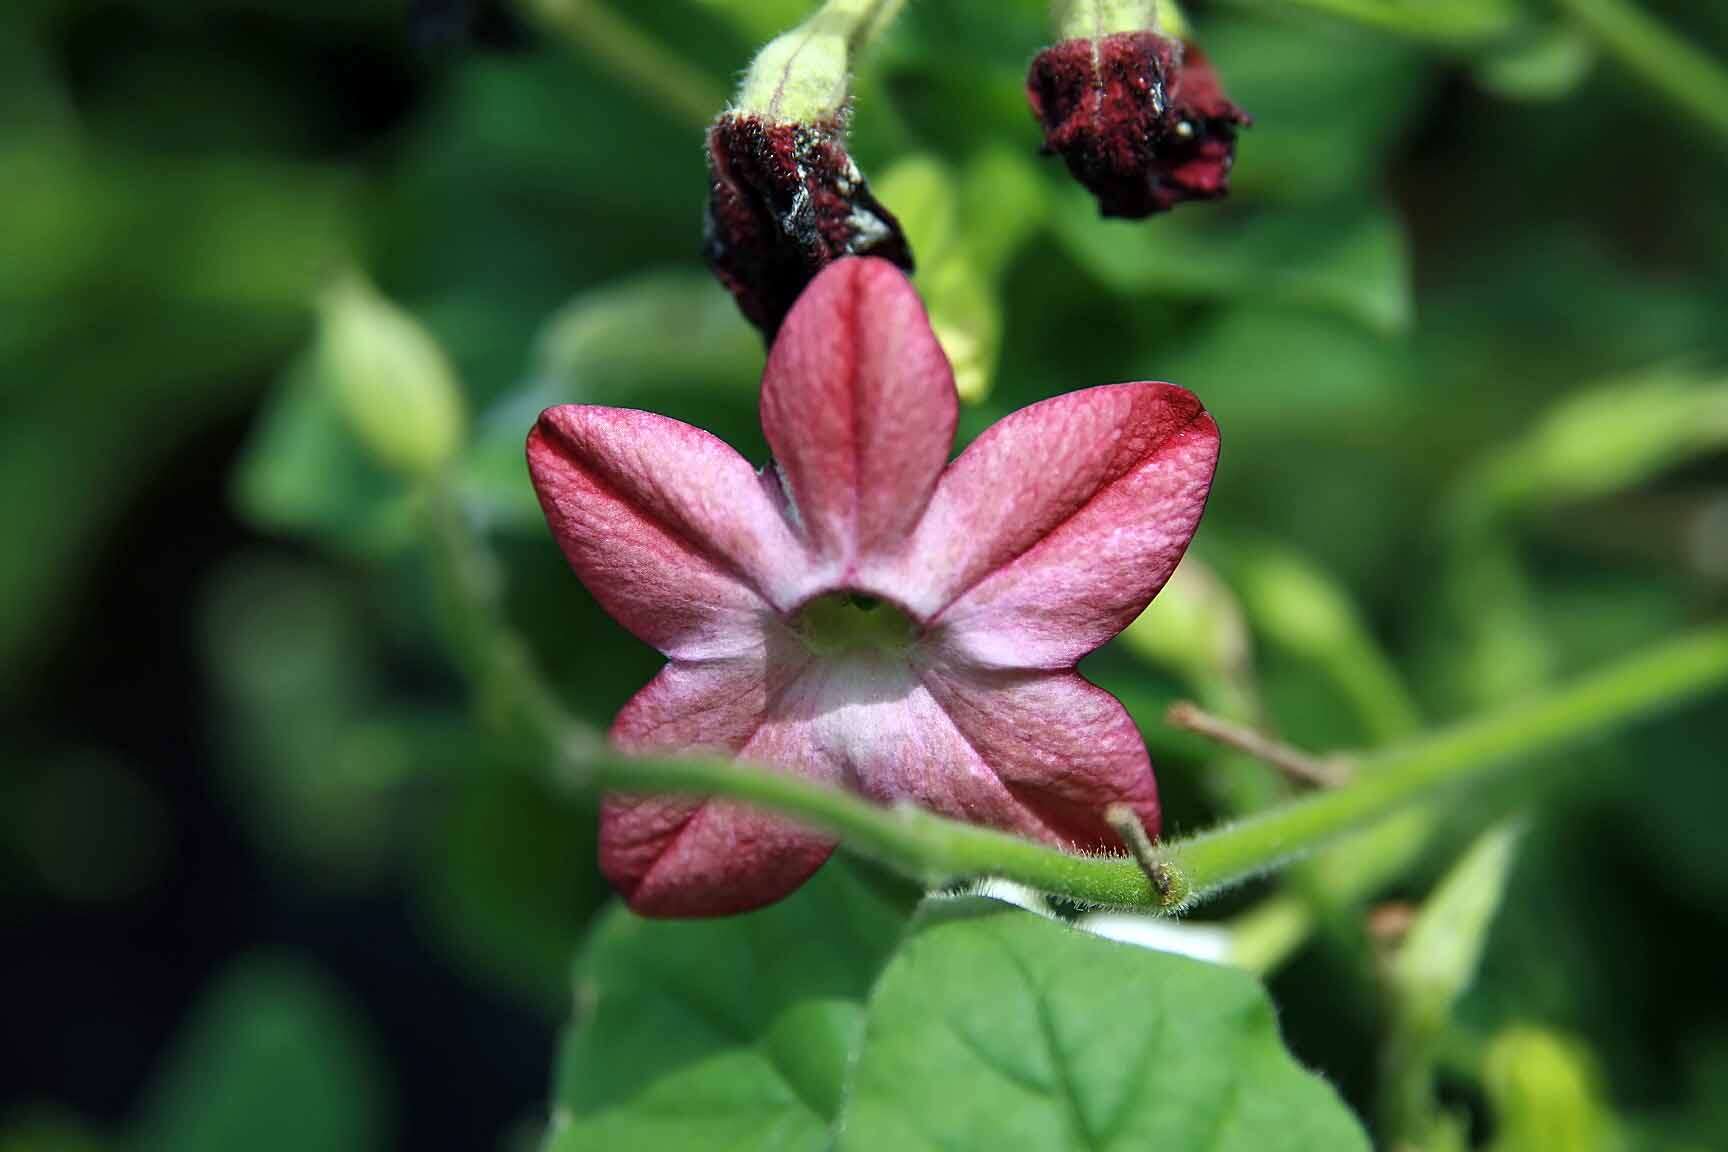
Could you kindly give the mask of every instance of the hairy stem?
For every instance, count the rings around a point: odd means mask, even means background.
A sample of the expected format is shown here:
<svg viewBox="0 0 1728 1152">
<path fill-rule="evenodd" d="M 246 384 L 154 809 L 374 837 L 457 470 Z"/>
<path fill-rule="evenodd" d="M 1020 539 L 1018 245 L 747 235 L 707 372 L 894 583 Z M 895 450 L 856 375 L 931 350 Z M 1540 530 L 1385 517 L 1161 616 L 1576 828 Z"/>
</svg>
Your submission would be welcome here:
<svg viewBox="0 0 1728 1152">
<path fill-rule="evenodd" d="M 1728 70 L 1628 0 L 1556 0 L 1594 40 L 1601 49 L 1675 106 L 1728 135 Z"/>
<path fill-rule="evenodd" d="M 803 23 L 770 41 L 758 54 L 745 75 L 734 106 L 741 112 L 784 122 L 817 123 L 840 118 L 850 98 L 851 79 L 859 54 L 881 34 L 903 6 L 905 0 L 828 0 Z"/>
<path fill-rule="evenodd" d="M 791 777 L 718 760 L 642 760 L 575 750 L 563 758 L 563 777 L 580 788 L 722 795 L 767 807 L 835 833 L 846 845 L 928 885 L 988 876 L 1013 880 L 1043 891 L 1101 905 L 1172 910 L 1255 876 L 1529 754 L 1546 752 L 1665 709 L 1728 684 L 1728 628 L 1717 628 L 1673 641 L 1560 689 L 1398 749 L 1373 756 L 1356 782 L 1195 837 L 1164 842 L 1158 849 L 1169 881 L 1161 894 L 1132 859 L 1075 856 L 995 831 L 951 821 L 914 808 L 882 808 L 848 794 Z"/>
<path fill-rule="evenodd" d="M 481 694 L 546 747 L 560 784 L 585 790 L 719 795 L 768 808 L 833 833 L 851 848 L 929 887 L 994 876 L 1096 905 L 1174 911 L 1474 780 L 1522 756 L 1552 752 L 1588 736 L 1634 721 L 1728 685 L 1728 626 L 1705 628 L 1528 701 L 1360 761 L 1361 773 L 1350 785 L 1314 795 L 1201 835 L 1157 844 L 1155 862 L 1074 855 L 990 829 L 953 821 L 910 806 L 887 808 L 804 779 L 720 759 L 637 759 L 605 751 L 592 730 L 571 720 L 551 696 L 523 644 L 504 622 L 490 553 L 448 488 L 435 481 L 426 492 L 429 536 L 463 666 Z"/>
<path fill-rule="evenodd" d="M 1728 680 L 1728 628 L 1713 628 L 1676 640 L 1520 704 L 1363 760 L 1358 780 L 1348 787 L 1317 794 L 1266 813 L 1167 847 L 1197 895 L 1212 892 L 1307 852 L 1347 832 L 1363 828 L 1409 804 L 1480 777 L 1507 761 L 1540 752 L 1552 752 L 1585 736 L 1609 729 L 1718 688 Z"/>
<path fill-rule="evenodd" d="M 717 83 L 599 0 L 530 0 L 530 6 L 544 23 L 658 102 L 666 111 L 703 129 L 726 104 L 726 93 Z"/>
</svg>

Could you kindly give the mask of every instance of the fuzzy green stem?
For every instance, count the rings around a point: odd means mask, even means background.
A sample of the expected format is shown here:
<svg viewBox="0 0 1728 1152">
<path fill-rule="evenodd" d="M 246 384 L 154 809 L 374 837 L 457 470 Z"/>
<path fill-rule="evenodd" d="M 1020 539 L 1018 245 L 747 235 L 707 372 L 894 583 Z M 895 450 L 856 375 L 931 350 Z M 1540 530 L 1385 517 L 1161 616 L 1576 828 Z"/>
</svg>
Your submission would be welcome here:
<svg viewBox="0 0 1728 1152">
<path fill-rule="evenodd" d="M 1693 115 L 1728 136 L 1728 69 L 1627 0 L 1557 0 L 1599 47 L 1679 109 Z"/>
<path fill-rule="evenodd" d="M 564 758 L 564 778 L 579 788 L 722 795 L 767 807 L 832 832 L 849 846 L 927 885 L 991 875 L 1098 905 L 1172 910 L 1264 872 L 1415 804 L 1482 777 L 1509 760 L 1562 747 L 1591 734 L 1627 723 L 1721 687 L 1728 679 L 1728 628 L 1716 628 L 1674 641 L 1574 683 L 1401 749 L 1372 757 L 1357 782 L 1193 838 L 1160 845 L 1170 884 L 1161 897 L 1134 860 L 1075 856 L 995 831 L 950 821 L 913 808 L 882 808 L 838 790 L 720 760 L 638 760 L 575 750 Z"/>
<path fill-rule="evenodd" d="M 734 106 L 737 111 L 781 122 L 820 123 L 839 118 L 849 98 L 851 75 L 858 55 L 884 30 L 901 8 L 905 0 L 829 0 L 803 24 L 775 38 L 759 52 L 746 74 Z"/>
<path fill-rule="evenodd" d="M 1053 15 L 1058 36 L 1064 39 L 1092 39 L 1117 33 L 1147 30 L 1158 26 L 1159 0 L 1056 0 Z"/>
<path fill-rule="evenodd" d="M 583 790 L 719 795 L 769 808 L 834 833 L 850 847 L 927 886 L 995 876 L 1096 905 L 1173 911 L 1478 778 L 1522 755 L 1553 752 L 1588 735 L 1620 726 L 1728 684 L 1728 627 L 1716 626 L 1659 646 L 1574 683 L 1420 741 L 1364 760 L 1357 781 L 1196 837 L 1161 843 L 1155 870 L 1131 859 L 1073 855 L 993 830 L 949 820 L 910 806 L 887 808 L 799 778 L 717 759 L 637 759 L 604 752 L 594 732 L 570 719 L 545 687 L 524 644 L 503 620 L 493 559 L 446 484 L 434 479 L 425 490 L 428 540 L 439 574 L 458 654 L 477 689 L 548 750 L 560 783 Z M 1294 921 L 1273 935 L 1288 939 Z"/>
<path fill-rule="evenodd" d="M 444 476 L 434 477 L 421 491 L 423 526 L 447 640 L 459 667 L 472 688 L 481 713 L 508 728 L 520 730 L 566 754 L 582 748 L 592 753 L 603 747 L 600 734 L 574 720 L 553 695 L 522 638 L 506 625 L 502 605 L 502 575 L 494 555 L 476 531 Z"/>
<path fill-rule="evenodd" d="M 802 778 L 746 767 L 732 761 L 689 759 L 648 760 L 613 755 L 595 756 L 580 746 L 562 762 L 561 781 L 575 788 L 650 793 L 721 795 L 767 808 L 836 834 L 848 847 L 930 888 L 974 878 L 997 877 L 1018 881 L 1043 891 L 1097 904 L 1128 907 L 1174 908 L 1187 898 L 1178 878 L 1161 899 L 1144 872 L 1131 860 L 1073 855 L 987 828 L 948 820 L 912 806 L 881 807 L 839 790 L 808 782 Z"/>
<path fill-rule="evenodd" d="M 726 103 L 725 92 L 714 80 L 671 52 L 667 48 L 599 0 L 529 0 L 539 19 L 659 103 L 666 111 L 703 129 Z"/>
<path fill-rule="evenodd" d="M 1350 831 L 1361 829 L 1409 804 L 1480 777 L 1506 761 L 1538 752 L 1551 752 L 1586 735 L 1611 728 L 1721 686 L 1728 677 L 1728 628 L 1714 628 L 1668 643 L 1569 685 L 1423 740 L 1409 748 L 1389 751 L 1363 760 L 1359 778 L 1352 786 L 1298 800 L 1284 807 L 1169 847 L 1196 894 L 1213 892 L 1310 851 Z"/>
</svg>

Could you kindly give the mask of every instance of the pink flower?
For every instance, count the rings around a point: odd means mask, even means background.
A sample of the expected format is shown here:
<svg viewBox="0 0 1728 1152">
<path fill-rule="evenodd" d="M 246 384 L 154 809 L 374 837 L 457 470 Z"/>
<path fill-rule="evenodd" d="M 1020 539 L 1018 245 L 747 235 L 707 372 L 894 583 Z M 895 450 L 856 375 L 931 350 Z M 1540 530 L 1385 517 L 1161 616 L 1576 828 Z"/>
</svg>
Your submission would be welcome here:
<svg viewBox="0 0 1728 1152">
<path fill-rule="evenodd" d="M 951 372 L 912 286 L 884 260 L 846 258 L 822 271 L 792 309 L 769 355 L 761 392 L 761 420 L 776 462 L 760 473 L 710 433 L 642 411 L 573 405 L 546 410 L 527 442 L 530 472 L 551 528 L 577 575 L 618 621 L 670 661 L 619 713 L 611 736 L 626 752 L 717 752 L 855 791 L 879 803 L 905 802 L 1077 850 L 1118 847 L 1102 815 L 1111 802 L 1130 803 L 1155 836 L 1160 810 L 1148 756 L 1134 723 L 1117 700 L 1077 675 L 1075 663 L 1131 622 L 1165 582 L 1186 548 L 1202 512 L 1218 452 L 1216 425 L 1189 391 L 1148 381 L 1094 388 L 1049 399 L 1008 416 L 949 464 L 958 407 Z M 601 868 L 638 913 L 667 916 L 721 915 L 768 904 L 795 890 L 832 852 L 831 838 L 723 799 L 617 796 L 605 802 L 600 839 Z"/>
</svg>

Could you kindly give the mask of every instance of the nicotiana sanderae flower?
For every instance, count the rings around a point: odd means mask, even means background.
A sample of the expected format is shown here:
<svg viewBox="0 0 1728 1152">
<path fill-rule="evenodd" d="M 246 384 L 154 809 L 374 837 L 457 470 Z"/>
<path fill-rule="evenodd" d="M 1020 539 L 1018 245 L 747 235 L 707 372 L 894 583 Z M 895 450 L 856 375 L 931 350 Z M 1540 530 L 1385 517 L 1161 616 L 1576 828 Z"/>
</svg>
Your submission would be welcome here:
<svg viewBox="0 0 1728 1152">
<path fill-rule="evenodd" d="M 1075 663 L 1126 626 L 1161 588 L 1185 550 L 1203 510 L 1219 447 L 1215 424 L 1192 393 L 1168 383 L 1130 382 L 1059 395 L 1004 418 L 949 463 L 958 406 L 951 372 L 910 282 L 883 260 L 844 259 L 823 270 L 793 308 L 768 356 L 760 412 L 774 461 L 759 473 L 726 444 L 700 429 L 648 412 L 580 405 L 547 409 L 527 441 L 529 469 L 552 531 L 577 574 L 617 621 L 670 658 L 667 666 L 620 711 L 611 735 L 630 753 L 714 752 L 854 791 L 883 804 L 904 802 L 1075 850 L 1117 850 L 1104 809 L 1126 803 L 1156 835 L 1160 807 L 1146 748 L 1121 703 L 1077 674 Z M 601 868 L 639 913 L 673 916 L 728 914 L 775 901 L 798 887 L 831 853 L 830 837 L 724 799 L 616 796 L 605 802 L 600 839 Z"/>
<path fill-rule="evenodd" d="M 1227 195 L 1237 129 L 1250 123 L 1249 117 L 1225 96 L 1215 69 L 1195 45 L 1145 30 L 1063 40 L 1037 55 L 1028 74 L 1027 91 L 1032 108 L 1044 129 L 1046 150 L 1061 155 L 1073 176 L 1095 194 L 1102 215 L 1136 218 L 1170 210 L 1183 201 L 1219 199 Z"/>
</svg>

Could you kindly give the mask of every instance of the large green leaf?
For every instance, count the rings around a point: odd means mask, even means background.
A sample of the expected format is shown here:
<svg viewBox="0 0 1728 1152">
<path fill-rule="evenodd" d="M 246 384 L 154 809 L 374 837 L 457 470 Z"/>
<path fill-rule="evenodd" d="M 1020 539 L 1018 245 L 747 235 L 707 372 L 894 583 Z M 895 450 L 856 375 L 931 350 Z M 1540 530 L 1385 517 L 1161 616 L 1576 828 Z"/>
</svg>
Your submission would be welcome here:
<svg viewBox="0 0 1728 1152">
<path fill-rule="evenodd" d="M 884 959 L 900 935 L 903 911 L 844 862 L 836 860 L 789 900 L 749 915 L 714 921 L 648 921 L 616 908 L 597 928 L 581 968 L 577 1006 L 585 1017 L 565 1046 L 550 1152 L 602 1149 L 615 1152 L 823 1149 L 840 1104 L 845 1067 L 862 1027 L 863 1001 Z"/>
<path fill-rule="evenodd" d="M 970 899 L 930 904 L 896 954 L 902 911 L 851 867 L 835 863 L 786 903 L 749 916 L 713 922 L 652 922 L 617 911 L 602 922 L 587 953 L 577 1000 L 586 1017 L 565 1045 L 551 1151 L 722 1149 L 1050 1149 L 1095 1148 L 1352 1150 L 1368 1147 L 1354 1119 L 1324 1082 L 1302 1070 L 1283 1047 L 1266 994 L 1247 974 L 1103 940 L 997 902 Z"/>
<path fill-rule="evenodd" d="M 1348 1152 L 1369 1147 L 1360 1127 L 1329 1086 L 1300 1067 L 1282 1045 L 1270 1003 L 1255 979 L 1239 971 L 1087 936 L 1050 920 L 982 900 L 935 906 L 890 964 L 876 988 L 838 1139 L 841 1150 L 1126 1149 Z"/>
</svg>

